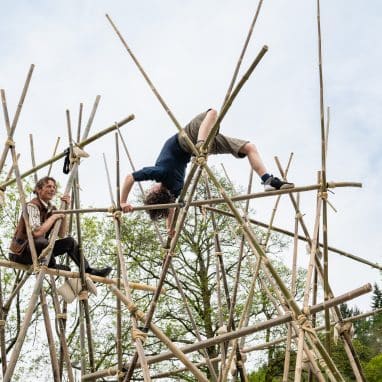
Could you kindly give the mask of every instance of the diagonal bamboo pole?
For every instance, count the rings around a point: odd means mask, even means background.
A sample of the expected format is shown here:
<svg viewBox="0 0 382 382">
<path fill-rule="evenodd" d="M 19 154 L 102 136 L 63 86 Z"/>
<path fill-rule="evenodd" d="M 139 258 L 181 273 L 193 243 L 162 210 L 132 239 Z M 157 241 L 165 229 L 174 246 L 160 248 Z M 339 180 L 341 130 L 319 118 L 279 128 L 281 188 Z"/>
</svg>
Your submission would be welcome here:
<svg viewBox="0 0 382 382">
<path fill-rule="evenodd" d="M 54 381 L 60 382 L 61 381 L 57 356 L 57 352 L 56 352 L 51 323 L 49 315 L 49 312 L 47 304 L 45 291 L 41 287 L 40 294 L 41 306 L 43 314 L 44 321 L 46 333 L 47 334 L 48 344 L 52 368 Z"/>
<path fill-rule="evenodd" d="M 290 308 L 296 317 L 301 316 L 305 316 L 290 293 L 288 289 L 279 276 L 276 270 L 269 261 L 260 245 L 258 243 L 255 236 L 249 226 L 241 216 L 231 200 L 226 193 L 212 172 L 208 167 L 205 167 L 208 174 L 219 190 L 221 194 L 226 201 L 230 209 L 234 214 L 237 220 L 241 226 L 251 248 L 258 259 L 262 259 L 265 265 L 278 285 Z M 343 380 L 343 379 L 336 366 L 322 345 L 316 334 L 309 333 L 310 338 L 315 342 L 319 352 L 324 359 L 330 370 L 336 379 Z"/>
<path fill-rule="evenodd" d="M 53 375 L 55 381 L 59 382 L 61 381 L 59 367 L 52 329 L 51 322 L 49 314 L 49 310 L 47 306 L 46 298 L 46 294 L 43 287 L 40 291 L 40 299 L 42 311 L 48 343 L 48 345 L 50 356 Z M 32 165 L 35 166 L 35 155 L 34 151 L 33 138 L 32 134 L 30 134 L 30 145 Z M 34 176 L 35 183 L 37 183 L 37 173 L 35 173 Z"/>
<path fill-rule="evenodd" d="M 50 278 L 51 292 L 56 319 L 58 327 L 60 344 L 63 357 L 62 357 L 66 364 L 67 370 L 67 375 L 69 382 L 74 382 L 74 376 L 69 353 L 69 349 L 67 343 L 65 335 L 65 327 L 66 313 L 62 313 L 60 305 L 58 298 L 57 293 L 56 283 L 54 278 L 51 274 Z M 60 375 L 61 379 L 63 379 L 61 373 Z"/>
<path fill-rule="evenodd" d="M 176 270 L 174 268 L 172 262 L 170 265 L 172 275 L 174 278 L 185 307 L 192 325 L 194 331 L 195 331 L 197 339 L 201 342 L 201 337 L 198 329 L 194 319 L 192 315 L 191 311 L 181 284 L 176 274 Z M 203 349 L 203 353 L 213 381 L 215 381 L 217 377 L 213 366 L 208 355 L 207 351 Z M 119 129 L 118 130 L 119 136 L 121 140 L 124 150 L 129 161 L 131 167 L 133 171 L 135 171 L 135 167 L 126 144 L 124 139 Z M 154 225 L 156 232 L 156 234 L 163 247 L 165 244 L 161 234 L 159 230 L 158 223 L 154 221 Z M 138 181 L 141 194 L 144 195 L 144 191 L 142 185 Z M 119 208 L 119 196 L 117 197 L 118 203 Z"/>
<path fill-rule="evenodd" d="M 361 363 L 351 341 L 350 337 L 346 335 L 341 335 L 344 340 L 344 344 L 346 352 L 349 358 L 350 363 L 355 376 L 360 375 L 363 381 L 364 377 Z M 289 194 L 290 199 L 297 215 L 298 215 L 299 223 L 303 231 L 307 241 L 310 247 L 312 246 L 312 241 L 310 237 L 309 233 L 304 221 L 303 216 L 300 211 L 298 207 L 295 199 L 293 195 Z M 317 251 L 316 256 L 316 268 L 322 284 L 324 283 L 324 272 L 321 266 L 320 257 L 321 255 L 319 251 Z M 333 307 L 334 315 L 335 319 L 341 322 L 342 320 L 342 315 L 339 308 L 336 306 Z M 277 164 L 281 175 L 285 179 L 284 173 L 280 163 L 278 161 Z M 329 284 L 329 296 L 332 297 L 334 296 Z"/>
<path fill-rule="evenodd" d="M 199 350 L 202 348 L 213 346 L 222 342 L 225 342 L 261 331 L 274 326 L 285 324 L 294 320 L 293 314 L 290 311 L 280 316 L 254 325 L 252 325 L 233 332 L 229 332 L 204 340 L 200 343 L 188 345 L 179 348 L 180 351 L 186 354 Z M 327 307 L 335 306 L 369 292 L 373 289 L 370 284 L 367 284 L 358 288 L 319 304 L 310 307 L 311 313 L 317 313 L 323 310 Z M 96 378 L 100 378 L 113 375 L 118 371 L 116 367 L 112 367 L 105 370 L 100 370 L 96 372 L 82 377 L 82 381 L 87 381 Z M 148 364 L 156 363 L 173 358 L 174 354 L 170 351 L 147 357 Z M 112 286 L 111 289 L 125 304 L 125 296 L 116 287 Z M 143 313 L 141 315 L 143 318 Z"/>
<path fill-rule="evenodd" d="M 21 325 L 19 334 L 14 346 L 10 359 L 6 373 L 4 377 L 4 382 L 10 382 L 26 335 L 29 324 L 41 290 L 47 267 L 48 266 L 44 265 L 40 267 L 40 271 L 37 276 L 35 284 L 22 325 Z M 57 220 L 53 227 L 48 247 L 43 251 L 45 255 L 45 261 L 48 265 L 50 258 L 54 243 L 57 237 L 61 222 Z M 73 166 L 69 176 L 65 190 L 65 193 L 69 193 L 76 175 L 78 166 L 78 161 Z M 17 179 L 21 184 L 21 176 L 16 175 Z M 65 206 L 63 202 L 61 207 Z"/>
<path fill-rule="evenodd" d="M 19 101 L 13 121 L 8 134 L 8 139 L 12 140 L 21 111 L 24 102 L 29 86 L 34 68 L 34 65 L 32 64 L 29 69 L 25 83 Z M 9 149 L 9 146 L 7 142 L 5 142 L 4 147 L 1 158 L 0 159 L 0 174 L 4 166 Z"/>
<path fill-rule="evenodd" d="M 122 281 L 127 300 L 130 304 L 134 304 L 132 299 L 127 272 L 126 269 L 127 269 L 123 254 L 121 239 L 121 223 L 120 221 L 121 215 L 120 211 L 113 214 L 113 219 L 116 241 L 116 247 L 122 275 Z M 143 348 L 143 343 L 146 337 L 146 332 L 138 330 L 137 319 L 134 314 L 131 314 L 131 322 L 132 340 L 135 346 L 142 368 L 143 378 L 145 382 L 151 381 L 150 374 Z M 107 179 L 110 193 L 111 201 L 114 204 L 113 196 L 110 178 L 106 160 L 105 161 L 106 174 L 108 174 Z M 118 140 L 116 135 L 116 157 L 119 158 Z"/>
<path fill-rule="evenodd" d="M 56 155 L 57 149 L 60 141 L 60 137 L 57 137 L 57 138 L 54 148 L 53 152 L 52 157 L 55 157 Z M 54 162 L 50 163 L 47 174 L 47 176 L 51 176 L 50 175 L 52 168 L 53 163 Z"/>
<path fill-rule="evenodd" d="M 263 0 L 260 0 L 257 7 L 254 17 L 251 24 L 245 41 L 241 52 L 237 63 L 235 68 L 234 73 L 226 93 L 223 103 L 222 108 L 224 105 L 227 101 L 231 93 L 239 72 L 241 64 L 248 46 L 251 37 L 259 14 L 262 6 Z"/>
<path fill-rule="evenodd" d="M 82 141 L 77 145 L 82 148 L 93 142 L 99 138 L 115 130 L 116 130 L 116 124 L 120 127 L 133 120 L 135 115 L 130 115 L 122 120 L 105 129 L 104 129 L 97 133 L 86 139 L 82 139 Z M 34 172 L 47 166 L 50 164 L 55 162 L 65 156 L 65 152 L 64 151 L 52 158 L 21 174 L 20 177 L 23 178 L 34 173 Z M 4 189 L 8 186 L 16 182 L 16 177 L 6 182 L 0 184 L 0 189 Z"/>
</svg>

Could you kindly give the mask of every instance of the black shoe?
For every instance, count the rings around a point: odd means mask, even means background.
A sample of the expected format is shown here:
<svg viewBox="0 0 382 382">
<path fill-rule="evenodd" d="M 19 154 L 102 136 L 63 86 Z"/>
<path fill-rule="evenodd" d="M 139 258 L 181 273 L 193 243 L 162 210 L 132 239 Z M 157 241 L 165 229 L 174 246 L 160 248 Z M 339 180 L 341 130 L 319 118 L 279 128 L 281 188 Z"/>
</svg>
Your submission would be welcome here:
<svg viewBox="0 0 382 382">
<path fill-rule="evenodd" d="M 95 276 L 106 277 L 112 270 L 112 268 L 110 267 L 107 267 L 99 269 L 93 268 L 88 268 L 85 272 Z"/>
<path fill-rule="evenodd" d="M 264 185 L 264 190 L 267 191 L 279 190 L 286 189 L 294 188 L 294 183 L 287 182 L 283 181 L 276 177 L 272 176 L 271 176 L 263 183 Z"/>
<path fill-rule="evenodd" d="M 47 266 L 50 268 L 61 270 L 67 271 L 71 271 L 71 268 L 68 266 L 61 264 L 55 264 Z"/>
</svg>

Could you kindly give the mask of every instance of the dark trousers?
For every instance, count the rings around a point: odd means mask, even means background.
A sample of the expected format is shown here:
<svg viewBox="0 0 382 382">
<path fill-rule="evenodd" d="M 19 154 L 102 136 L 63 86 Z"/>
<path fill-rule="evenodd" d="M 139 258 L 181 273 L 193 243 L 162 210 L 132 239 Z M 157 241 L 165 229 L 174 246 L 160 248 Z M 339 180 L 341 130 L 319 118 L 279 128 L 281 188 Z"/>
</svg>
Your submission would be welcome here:
<svg viewBox="0 0 382 382">
<path fill-rule="evenodd" d="M 65 238 L 56 240 L 52 253 L 50 261 L 48 267 L 54 267 L 56 263 L 55 257 L 67 253 L 74 262 L 79 268 L 80 264 L 80 260 L 79 249 L 78 244 L 75 239 L 69 236 Z M 28 244 L 25 249 L 20 255 L 10 254 L 10 260 L 19 263 L 28 265 L 32 264 L 32 258 L 30 249 Z M 49 242 L 45 237 L 41 237 L 34 240 L 37 255 L 40 255 L 43 250 L 48 246 Z M 85 270 L 89 269 L 89 264 L 85 258 Z"/>
</svg>

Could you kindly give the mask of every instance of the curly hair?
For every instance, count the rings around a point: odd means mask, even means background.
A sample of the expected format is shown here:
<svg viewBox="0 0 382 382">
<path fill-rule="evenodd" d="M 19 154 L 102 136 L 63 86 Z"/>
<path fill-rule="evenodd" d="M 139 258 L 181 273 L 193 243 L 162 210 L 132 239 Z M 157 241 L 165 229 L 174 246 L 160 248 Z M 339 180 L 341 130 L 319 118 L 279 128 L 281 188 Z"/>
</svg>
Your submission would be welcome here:
<svg viewBox="0 0 382 382">
<path fill-rule="evenodd" d="M 147 205 L 160 204 L 164 204 L 171 203 L 175 201 L 175 197 L 170 193 L 168 189 L 162 186 L 159 190 L 154 191 L 150 191 L 146 196 L 144 200 L 144 204 Z M 169 208 L 164 208 L 160 209 L 145 210 L 149 215 L 151 220 L 156 221 L 160 219 L 166 218 L 169 214 Z"/>
</svg>

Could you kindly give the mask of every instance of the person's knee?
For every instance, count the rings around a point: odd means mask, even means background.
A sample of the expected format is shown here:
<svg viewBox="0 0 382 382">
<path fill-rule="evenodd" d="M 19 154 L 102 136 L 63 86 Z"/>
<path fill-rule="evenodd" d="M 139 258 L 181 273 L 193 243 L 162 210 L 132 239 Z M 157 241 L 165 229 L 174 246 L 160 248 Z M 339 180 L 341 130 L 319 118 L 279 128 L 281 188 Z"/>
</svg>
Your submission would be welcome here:
<svg viewBox="0 0 382 382">
<path fill-rule="evenodd" d="M 214 109 L 209 109 L 207 113 L 208 117 L 215 120 L 217 119 L 217 115 L 218 115 L 216 110 Z"/>
<path fill-rule="evenodd" d="M 241 148 L 240 153 L 244 154 L 248 156 L 252 155 L 250 154 L 255 154 L 257 153 L 257 149 L 255 145 L 253 143 L 249 142 L 248 142 Z"/>
<path fill-rule="evenodd" d="M 44 237 L 39 237 L 34 239 L 34 242 L 37 252 L 41 252 L 42 250 L 48 246 L 49 242 L 49 240 Z"/>
</svg>

